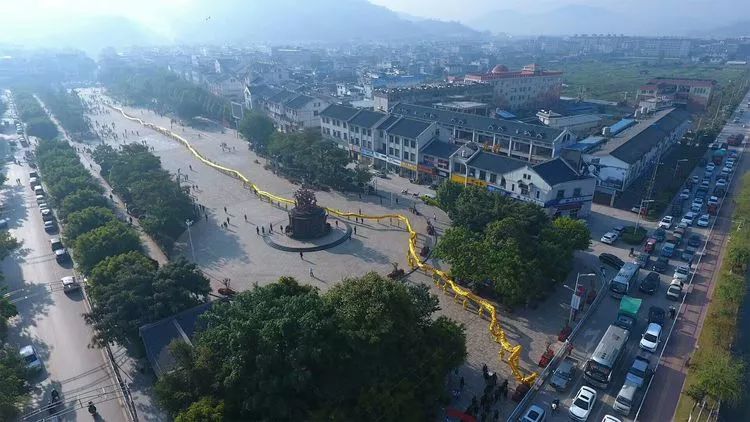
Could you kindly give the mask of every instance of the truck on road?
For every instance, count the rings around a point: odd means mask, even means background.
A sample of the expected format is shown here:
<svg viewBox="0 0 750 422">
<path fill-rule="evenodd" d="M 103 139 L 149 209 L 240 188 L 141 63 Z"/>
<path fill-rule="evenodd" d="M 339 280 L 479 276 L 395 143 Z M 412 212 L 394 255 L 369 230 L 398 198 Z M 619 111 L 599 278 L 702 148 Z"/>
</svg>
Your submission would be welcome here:
<svg viewBox="0 0 750 422">
<path fill-rule="evenodd" d="M 637 321 L 637 315 L 642 303 L 642 299 L 632 297 L 625 295 L 621 299 L 619 311 L 614 324 L 629 331 L 634 327 Z"/>
</svg>

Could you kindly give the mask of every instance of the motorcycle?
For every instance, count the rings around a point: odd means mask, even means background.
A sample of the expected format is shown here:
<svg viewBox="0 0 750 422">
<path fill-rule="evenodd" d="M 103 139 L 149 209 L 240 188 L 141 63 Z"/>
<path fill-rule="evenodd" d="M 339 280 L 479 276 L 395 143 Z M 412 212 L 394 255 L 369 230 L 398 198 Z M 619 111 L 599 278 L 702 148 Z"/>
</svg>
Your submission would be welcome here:
<svg viewBox="0 0 750 422">
<path fill-rule="evenodd" d="M 54 388 L 51 392 L 50 401 L 48 406 L 48 410 L 50 414 L 54 414 L 60 401 L 60 397 L 58 392 Z"/>
<path fill-rule="evenodd" d="M 96 407 L 91 400 L 88 403 L 88 411 L 93 417 L 97 416 L 98 412 Z"/>
</svg>

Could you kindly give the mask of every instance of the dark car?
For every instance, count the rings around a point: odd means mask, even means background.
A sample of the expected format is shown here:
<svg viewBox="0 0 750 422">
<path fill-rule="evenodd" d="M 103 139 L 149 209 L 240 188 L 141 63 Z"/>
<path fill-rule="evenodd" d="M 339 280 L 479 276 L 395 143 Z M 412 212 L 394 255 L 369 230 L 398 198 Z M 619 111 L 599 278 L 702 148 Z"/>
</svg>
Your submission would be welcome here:
<svg viewBox="0 0 750 422">
<path fill-rule="evenodd" d="M 693 234 L 689 237 L 688 242 L 688 246 L 695 247 L 697 247 L 696 248 L 700 246 L 702 242 L 702 237 L 698 234 Z"/>
<path fill-rule="evenodd" d="M 603 264 L 611 266 L 619 270 L 624 265 L 624 261 L 616 256 L 612 254 L 608 253 L 603 253 L 599 255 L 599 259 Z"/>
<path fill-rule="evenodd" d="M 654 294 L 658 289 L 660 282 L 660 278 L 659 273 L 655 272 L 651 272 L 639 283 L 639 291 L 649 294 Z"/>
<path fill-rule="evenodd" d="M 567 389 L 575 375 L 576 365 L 577 361 L 567 356 L 554 372 L 552 377 L 550 383 L 556 390 L 563 391 Z"/>
<path fill-rule="evenodd" d="M 648 319 L 648 323 L 655 323 L 663 326 L 664 321 L 665 319 L 666 313 L 664 309 L 657 306 L 651 306 L 649 309 Z"/>
<path fill-rule="evenodd" d="M 665 273 L 663 272 L 667 270 L 669 263 L 669 259 L 666 257 L 662 256 L 658 258 L 654 262 L 651 268 L 654 271 L 658 273 Z"/>
<path fill-rule="evenodd" d="M 662 228 L 658 228 L 654 231 L 653 236 L 657 241 L 658 242 L 662 242 L 665 240 L 666 236 L 666 230 Z"/>
<path fill-rule="evenodd" d="M 651 260 L 651 255 L 650 255 L 646 253 L 639 254 L 635 262 L 639 265 L 640 268 L 648 268 L 649 265 Z"/>
</svg>

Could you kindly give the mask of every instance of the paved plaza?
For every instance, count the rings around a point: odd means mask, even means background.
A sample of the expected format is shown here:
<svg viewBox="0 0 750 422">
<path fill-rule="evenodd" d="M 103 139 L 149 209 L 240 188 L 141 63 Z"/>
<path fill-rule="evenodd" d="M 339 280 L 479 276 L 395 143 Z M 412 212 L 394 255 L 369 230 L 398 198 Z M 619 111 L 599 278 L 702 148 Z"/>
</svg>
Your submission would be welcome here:
<svg viewBox="0 0 750 422">
<path fill-rule="evenodd" d="M 272 237 L 279 237 L 278 226 L 289 223 L 285 207 L 262 201 L 238 180 L 201 163 L 183 145 L 112 111 L 108 114 L 90 115 L 92 121 L 115 122 L 115 133 L 130 133 L 119 143 L 146 142 L 161 159 L 163 167 L 173 174 L 182 174 L 182 183 L 195 187 L 190 191 L 197 203 L 206 207 L 206 211 L 179 240 L 174 252 L 194 260 L 212 280 L 215 289 L 221 280 L 229 277 L 233 289 L 242 290 L 276 281 L 281 275 L 289 275 L 324 291 L 345 277 L 362 275 L 370 270 L 385 274 L 391 271 L 393 262 L 407 269 L 408 234 L 396 219 L 366 220 L 357 223 L 354 219 L 340 221 L 358 229 L 351 239 L 331 249 L 304 254 L 302 258 L 296 252 L 284 252 L 270 247 L 256 229 L 263 228 L 267 236 L 273 223 Z M 497 372 L 500 380 L 509 379 L 511 390 L 516 386 L 508 365 L 499 360 L 500 347 L 489 333 L 489 320 L 464 310 L 461 304 L 435 286 L 428 275 L 416 272 L 408 276 L 409 282 L 428 284 L 440 300 L 441 314 L 466 325 L 468 360 L 452 380 L 457 386 L 459 377 L 464 377 L 466 386 L 459 400 L 451 405 L 461 409 L 467 407 L 473 395 L 481 396 L 484 386 L 481 368 L 486 363 L 491 372 Z M 419 234 L 418 245 L 434 245 L 436 239 L 426 234 L 426 219 L 435 219 L 438 237 L 448 225 L 448 218 L 441 210 L 424 204 L 411 195 L 401 195 L 401 190 L 424 193 L 429 191 L 427 187 L 415 185 L 402 177 L 378 181 L 378 195 L 343 194 L 338 192 L 315 192 L 319 204 L 344 211 L 374 215 L 400 214 L 409 216 L 412 225 Z M 498 315 L 511 343 L 522 345 L 521 365 L 526 372 L 539 371 L 538 360 L 548 345 L 557 346 L 557 334 L 568 319 L 570 292 L 561 287 L 545 301 L 527 309 L 499 310 Z M 266 160 L 256 156 L 233 131 L 219 132 L 200 131 L 175 124 L 171 129 L 187 140 L 208 159 L 242 173 L 262 189 L 290 199 L 299 187 L 263 168 Z M 600 267 L 595 254 L 579 253 L 567 284 L 573 285 L 577 271 L 588 272 Z M 171 120 L 147 110 L 124 107 L 125 113 L 169 129 Z M 498 404 L 502 415 L 507 415 L 516 403 L 501 400 Z M 411 215 L 408 209 L 415 205 L 422 216 Z M 229 218 L 228 230 L 220 227 Z M 441 263 L 430 261 L 438 268 Z M 337 220 L 329 216 L 332 225 Z"/>
</svg>

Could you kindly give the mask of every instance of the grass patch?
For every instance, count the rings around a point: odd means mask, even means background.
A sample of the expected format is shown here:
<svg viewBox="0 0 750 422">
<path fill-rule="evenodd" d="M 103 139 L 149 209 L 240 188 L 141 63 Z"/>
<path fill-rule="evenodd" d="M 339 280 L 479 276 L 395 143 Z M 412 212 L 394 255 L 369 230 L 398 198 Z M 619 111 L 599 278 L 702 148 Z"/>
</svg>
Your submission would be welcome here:
<svg viewBox="0 0 750 422">
<path fill-rule="evenodd" d="M 711 404 L 719 400 L 723 403 L 737 403 L 744 398 L 744 378 L 746 362 L 732 353 L 732 347 L 737 329 L 737 318 L 747 289 L 747 264 L 750 251 L 750 229 L 739 226 L 750 219 L 750 174 L 746 174 L 742 179 L 742 188 L 735 199 L 737 204 L 732 218 L 733 225 L 725 256 L 722 262 L 713 298 L 709 305 L 706 319 L 698 340 L 698 352 L 692 357 L 685 385 L 685 394 L 681 396 L 677 409 L 675 420 L 681 421 L 688 420 L 694 403 L 705 398 Z"/>
</svg>

